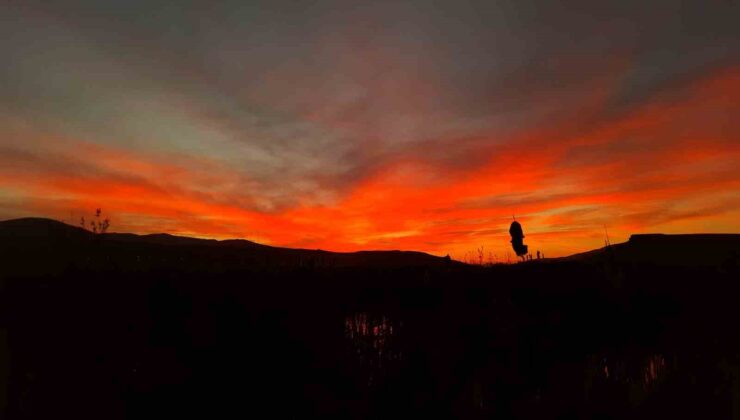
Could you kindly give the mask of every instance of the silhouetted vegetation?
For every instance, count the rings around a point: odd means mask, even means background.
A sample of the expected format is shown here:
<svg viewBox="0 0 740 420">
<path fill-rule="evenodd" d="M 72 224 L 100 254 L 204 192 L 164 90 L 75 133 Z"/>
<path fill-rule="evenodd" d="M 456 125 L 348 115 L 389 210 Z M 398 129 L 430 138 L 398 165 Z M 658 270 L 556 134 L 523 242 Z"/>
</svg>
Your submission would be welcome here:
<svg viewBox="0 0 740 420">
<path fill-rule="evenodd" d="M 520 223 L 516 221 L 513 221 L 510 227 L 509 232 L 511 237 L 511 241 L 512 247 L 516 254 L 518 256 L 524 260 L 528 252 L 528 246 L 523 243 L 524 236 L 522 227 Z"/>
<path fill-rule="evenodd" d="M 146 417 L 399 418 L 731 418 L 739 400 L 740 338 L 730 323 L 740 315 L 737 255 L 740 236 L 635 237 L 628 243 L 564 259 L 509 265 L 473 266 L 417 253 L 365 253 L 345 254 L 266 247 L 246 241 L 211 241 L 160 235 L 142 236 L 106 233 L 105 241 L 87 231 L 48 220 L 0 221 L 0 254 L 5 258 L 0 269 L 0 347 L 4 369 L 0 391 L 5 390 L 3 418 L 142 418 Z"/>
<path fill-rule="evenodd" d="M 101 208 L 96 208 L 94 219 L 89 221 L 89 228 L 91 232 L 103 234 L 106 233 L 110 226 L 110 218 L 105 218 L 101 220 L 101 216 L 102 212 Z M 87 226 L 85 223 L 85 219 L 83 215 L 80 220 L 80 227 L 87 230 Z"/>
</svg>

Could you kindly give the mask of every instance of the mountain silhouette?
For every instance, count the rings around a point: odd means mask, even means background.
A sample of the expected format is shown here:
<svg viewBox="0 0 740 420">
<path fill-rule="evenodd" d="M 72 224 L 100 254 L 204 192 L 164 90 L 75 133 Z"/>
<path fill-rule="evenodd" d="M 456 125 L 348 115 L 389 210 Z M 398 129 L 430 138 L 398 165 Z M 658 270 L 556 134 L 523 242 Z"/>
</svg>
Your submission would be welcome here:
<svg viewBox="0 0 740 420">
<path fill-rule="evenodd" d="M 253 269 L 269 267 L 287 268 L 292 267 L 374 267 L 378 268 L 432 266 L 459 264 L 448 259 L 414 251 L 372 251 L 342 252 L 274 247 L 240 239 L 220 240 L 185 237 L 163 234 L 140 235 L 128 233 L 112 233 L 98 234 L 54 220 L 42 218 L 23 218 L 0 221 L 0 251 L 8 257 L 9 266 L 15 266 L 18 272 L 40 270 L 48 267 L 54 273 L 68 266 L 124 269 L 139 266 L 206 270 L 211 269 Z M 42 268 L 33 262 L 40 259 L 45 261 Z"/>
<path fill-rule="evenodd" d="M 690 267 L 717 266 L 725 264 L 736 264 L 740 247 L 740 234 L 633 234 L 627 242 L 615 244 L 602 248 L 557 259 L 556 260 L 589 262 L 590 261 L 601 261 L 607 258 L 619 263 L 650 263 L 658 265 L 685 266 Z"/>
<path fill-rule="evenodd" d="M 44 271 L 52 273 L 71 267 L 88 267 L 123 270 L 140 267 L 174 268 L 199 271 L 240 269 L 257 270 L 268 268 L 338 268 L 359 267 L 378 268 L 462 265 L 462 263 L 420 252 L 410 251 L 372 251 L 342 252 L 274 247 L 240 239 L 220 240 L 186 237 L 167 234 L 150 234 L 112 233 L 98 234 L 54 220 L 42 218 L 22 218 L 0 221 L 0 250 L 7 258 L 6 271 L 21 273 Z M 548 259 L 547 262 L 568 261 L 587 263 L 607 260 L 622 263 L 646 263 L 677 266 L 709 266 L 736 265 L 740 246 L 740 234 L 687 234 L 681 235 L 635 234 L 626 242 L 565 257 Z"/>
</svg>

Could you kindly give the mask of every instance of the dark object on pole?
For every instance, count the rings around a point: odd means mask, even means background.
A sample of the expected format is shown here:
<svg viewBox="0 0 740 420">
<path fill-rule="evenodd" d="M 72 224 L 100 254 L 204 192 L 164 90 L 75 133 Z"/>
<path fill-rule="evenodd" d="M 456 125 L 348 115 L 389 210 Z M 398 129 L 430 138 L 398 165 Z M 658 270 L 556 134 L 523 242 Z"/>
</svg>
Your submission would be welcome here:
<svg viewBox="0 0 740 420">
<path fill-rule="evenodd" d="M 511 236 L 511 240 L 512 246 L 517 256 L 522 257 L 528 253 L 528 246 L 523 243 L 524 234 L 521 226 L 519 222 L 513 221 L 510 227 L 509 232 Z"/>
</svg>

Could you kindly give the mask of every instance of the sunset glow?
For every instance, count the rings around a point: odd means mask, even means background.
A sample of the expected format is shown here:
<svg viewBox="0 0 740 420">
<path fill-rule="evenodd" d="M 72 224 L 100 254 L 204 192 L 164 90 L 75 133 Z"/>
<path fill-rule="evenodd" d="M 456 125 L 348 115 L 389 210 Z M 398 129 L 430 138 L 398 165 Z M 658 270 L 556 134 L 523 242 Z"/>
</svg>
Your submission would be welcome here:
<svg viewBox="0 0 740 420">
<path fill-rule="evenodd" d="M 740 69 L 737 41 L 719 49 L 717 39 L 685 39 L 691 28 L 705 23 L 689 9 L 682 25 L 648 29 L 652 14 L 635 5 L 630 22 L 603 19 L 592 9 L 586 21 L 562 11 L 558 29 L 571 28 L 574 38 L 551 37 L 537 15 L 513 17 L 506 7 L 486 9 L 492 20 L 462 24 L 439 10 L 420 15 L 415 9 L 391 5 L 347 9 L 333 3 L 285 16 L 280 9 L 203 8 L 196 13 L 166 8 L 145 18 L 105 12 L 78 15 L 72 7 L 4 5 L 0 50 L 11 61 L 0 94 L 0 219 L 39 215 L 75 224 L 101 206 L 116 232 L 157 232 L 213 238 L 241 238 L 279 246 L 346 251 L 365 249 L 411 249 L 463 259 L 481 246 L 498 261 L 510 254 L 508 227 L 513 215 L 522 222 L 529 247 L 554 258 L 603 246 L 605 226 L 613 242 L 625 241 L 632 233 L 740 232 Z M 603 25 L 603 39 L 579 39 L 577 34 L 597 22 Z M 732 37 L 738 32 L 715 17 L 716 37 Z M 482 11 L 458 10 L 462 20 Z M 213 23 L 224 16 L 234 17 L 225 24 Z"/>
</svg>

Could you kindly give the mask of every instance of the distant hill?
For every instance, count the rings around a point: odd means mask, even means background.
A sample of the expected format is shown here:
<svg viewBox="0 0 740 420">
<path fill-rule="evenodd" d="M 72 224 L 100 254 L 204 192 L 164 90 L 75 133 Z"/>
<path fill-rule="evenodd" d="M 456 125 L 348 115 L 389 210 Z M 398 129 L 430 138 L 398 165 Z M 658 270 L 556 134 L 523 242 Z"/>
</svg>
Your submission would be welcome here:
<svg viewBox="0 0 740 420">
<path fill-rule="evenodd" d="M 4 221 L 0 221 L 0 240 L 14 240 L 18 241 L 41 240 L 55 241 L 62 240 L 79 240 L 92 238 L 95 234 L 85 229 L 60 222 L 55 220 L 44 218 L 18 218 Z M 228 243 L 237 243 L 244 246 L 265 246 L 244 240 L 236 240 L 220 241 L 216 240 L 177 236 L 168 234 L 154 234 L 140 235 L 128 233 L 107 233 L 99 236 L 111 240 L 119 242 L 157 244 L 164 245 L 216 245 Z"/>
<path fill-rule="evenodd" d="M 620 263 L 650 263 L 658 265 L 689 266 L 716 266 L 724 264 L 737 264 L 740 251 L 740 234 L 635 234 L 626 242 L 558 259 L 568 261 L 601 261 L 608 257 Z"/>
<path fill-rule="evenodd" d="M 317 250 L 282 248 L 263 245 L 245 240 L 218 240 L 183 237 L 164 234 L 139 235 L 127 233 L 95 234 L 87 230 L 50 219 L 38 218 L 23 218 L 0 221 L 0 250 L 11 265 L 18 265 L 17 270 L 40 270 L 39 261 L 56 273 L 68 266 L 126 270 L 130 269 L 173 268 L 212 270 L 305 267 L 364 267 L 379 268 L 436 266 L 462 263 L 420 252 L 408 251 L 364 251 L 343 253 Z"/>
<path fill-rule="evenodd" d="M 1 221 L 0 222 L 0 241 L 16 241 L 25 242 L 31 240 L 47 240 L 56 241 L 61 239 L 68 240 L 78 240 L 91 234 L 84 229 L 59 222 L 55 220 L 43 218 L 21 218 Z"/>
<path fill-rule="evenodd" d="M 0 273 L 33 274 L 56 273 L 73 268 L 130 271 L 161 269 L 189 270 L 208 273 L 232 270 L 280 270 L 300 268 L 342 268 L 361 267 L 373 269 L 444 266 L 464 266 L 462 263 L 420 252 L 406 251 L 364 251 L 343 253 L 318 250 L 284 248 L 268 246 L 245 240 L 218 240 L 183 237 L 164 234 L 139 235 L 126 233 L 95 234 L 82 228 L 43 218 L 24 218 L 0 221 L 0 256 L 3 260 Z M 681 235 L 642 234 L 632 236 L 627 242 L 566 257 L 544 260 L 551 263 L 564 262 L 601 263 L 609 260 L 622 264 L 649 264 L 693 267 L 706 266 L 736 265 L 740 251 L 740 234 L 703 234 Z"/>
</svg>

